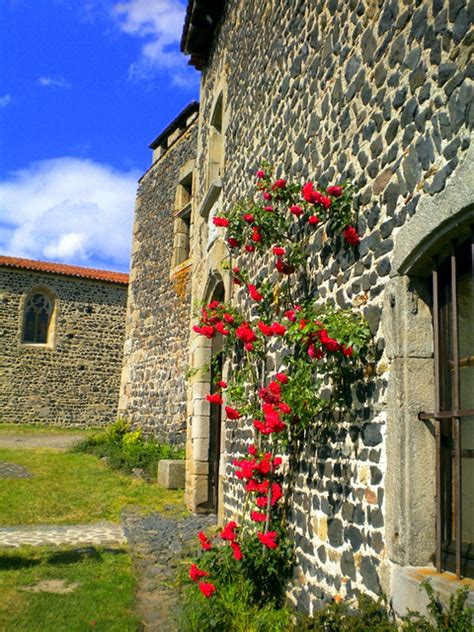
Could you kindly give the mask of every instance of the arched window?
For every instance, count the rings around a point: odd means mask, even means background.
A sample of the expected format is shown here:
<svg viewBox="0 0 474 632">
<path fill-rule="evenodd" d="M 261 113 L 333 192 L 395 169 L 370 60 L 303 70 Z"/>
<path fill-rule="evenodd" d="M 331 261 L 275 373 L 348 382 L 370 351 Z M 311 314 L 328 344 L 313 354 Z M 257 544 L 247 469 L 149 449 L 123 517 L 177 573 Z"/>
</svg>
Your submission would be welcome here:
<svg viewBox="0 0 474 632">
<path fill-rule="evenodd" d="M 48 344 L 49 333 L 54 304 L 52 298 L 42 291 L 34 291 L 27 297 L 24 314 L 22 340 L 24 343 L 39 344 Z"/>
<path fill-rule="evenodd" d="M 435 410 L 430 413 L 420 413 L 420 419 L 435 420 L 437 453 L 436 471 L 437 505 L 437 537 L 436 558 L 438 570 L 454 570 L 457 576 L 474 576 L 474 341 L 474 231 L 473 238 L 459 246 L 453 243 L 450 255 L 435 264 L 432 274 L 435 380 Z"/>
</svg>

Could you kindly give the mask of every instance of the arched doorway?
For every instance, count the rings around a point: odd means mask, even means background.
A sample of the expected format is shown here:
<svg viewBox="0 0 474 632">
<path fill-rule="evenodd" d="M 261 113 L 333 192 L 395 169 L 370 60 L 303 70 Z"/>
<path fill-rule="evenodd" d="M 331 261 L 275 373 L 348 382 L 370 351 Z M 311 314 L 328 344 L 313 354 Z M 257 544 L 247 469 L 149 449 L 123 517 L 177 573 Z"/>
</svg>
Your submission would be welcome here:
<svg viewBox="0 0 474 632">
<path fill-rule="evenodd" d="M 222 406 L 207 402 L 206 395 L 217 391 L 216 383 L 221 378 L 223 367 L 223 358 L 222 353 L 223 343 L 222 336 L 216 336 L 211 340 L 197 335 L 191 339 L 191 362 L 192 374 L 190 388 L 190 403 L 192 411 L 188 433 L 187 494 L 187 504 L 192 511 L 206 513 L 219 513 L 222 494 L 221 483 L 222 456 L 223 449 Z M 224 281 L 219 273 L 215 272 L 209 276 L 203 302 L 208 303 L 214 300 L 223 301 L 225 297 Z"/>
<path fill-rule="evenodd" d="M 209 510 L 217 514 L 219 506 L 219 475 L 221 448 L 222 406 L 218 404 L 211 404 L 209 415 L 209 475 L 208 480 Z M 210 377 L 210 394 L 214 393 L 219 390 L 215 383 L 221 379 L 223 367 L 223 352 L 222 354 L 223 342 L 222 335 L 219 334 L 212 339 L 211 350 L 211 358 L 209 375 Z M 216 288 L 210 300 L 224 301 L 224 287 L 221 281 Z"/>
</svg>

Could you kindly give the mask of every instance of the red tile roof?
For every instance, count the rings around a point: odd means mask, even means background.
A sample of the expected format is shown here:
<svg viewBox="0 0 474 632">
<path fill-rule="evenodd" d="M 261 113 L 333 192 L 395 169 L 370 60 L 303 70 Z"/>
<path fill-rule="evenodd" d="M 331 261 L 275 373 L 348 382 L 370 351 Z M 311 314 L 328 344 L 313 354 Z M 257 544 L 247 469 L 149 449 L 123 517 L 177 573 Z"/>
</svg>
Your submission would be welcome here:
<svg viewBox="0 0 474 632">
<path fill-rule="evenodd" d="M 0 267 L 6 267 L 50 273 L 104 281 L 113 283 L 124 284 L 128 284 L 129 278 L 127 274 L 111 271 L 88 268 L 58 263 L 31 260 L 22 258 L 3 256 L 0 255 Z"/>
</svg>

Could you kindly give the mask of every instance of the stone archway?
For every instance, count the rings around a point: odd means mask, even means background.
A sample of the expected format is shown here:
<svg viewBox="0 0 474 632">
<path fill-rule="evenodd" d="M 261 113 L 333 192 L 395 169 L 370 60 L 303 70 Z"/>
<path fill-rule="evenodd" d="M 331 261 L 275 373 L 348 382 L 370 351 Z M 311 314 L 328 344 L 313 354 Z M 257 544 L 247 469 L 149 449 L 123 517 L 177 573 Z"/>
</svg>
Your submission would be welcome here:
<svg viewBox="0 0 474 632">
<path fill-rule="evenodd" d="M 205 397 L 213 391 L 216 375 L 222 371 L 222 337 L 216 337 L 210 340 L 201 336 L 194 336 L 191 342 L 191 353 L 193 374 L 190 381 L 190 404 L 191 412 L 190 425 L 188 429 L 187 462 L 187 506 L 193 511 L 203 513 L 218 513 L 222 506 L 222 480 L 223 426 L 221 407 L 209 404 Z M 225 300 L 225 288 L 223 279 L 219 273 L 213 272 L 209 276 L 203 296 L 206 303 L 215 300 Z"/>
</svg>

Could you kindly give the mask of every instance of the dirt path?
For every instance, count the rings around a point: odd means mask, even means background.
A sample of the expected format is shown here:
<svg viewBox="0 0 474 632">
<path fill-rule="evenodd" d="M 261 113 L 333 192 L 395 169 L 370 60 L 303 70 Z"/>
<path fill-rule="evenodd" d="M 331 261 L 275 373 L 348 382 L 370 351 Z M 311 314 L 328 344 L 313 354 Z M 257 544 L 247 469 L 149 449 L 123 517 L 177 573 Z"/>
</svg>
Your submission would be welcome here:
<svg viewBox="0 0 474 632">
<path fill-rule="evenodd" d="M 37 434 L 23 433 L 15 434 L 11 432 L 5 433 L 0 433 L 0 448 L 15 449 L 39 449 L 43 448 L 59 450 L 67 450 L 80 441 L 85 438 L 85 434 L 76 434 L 70 433 L 60 434 L 56 433 L 52 434 L 45 433 Z"/>
</svg>

